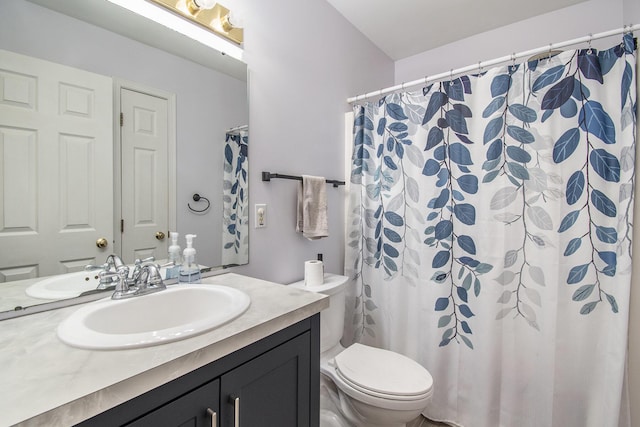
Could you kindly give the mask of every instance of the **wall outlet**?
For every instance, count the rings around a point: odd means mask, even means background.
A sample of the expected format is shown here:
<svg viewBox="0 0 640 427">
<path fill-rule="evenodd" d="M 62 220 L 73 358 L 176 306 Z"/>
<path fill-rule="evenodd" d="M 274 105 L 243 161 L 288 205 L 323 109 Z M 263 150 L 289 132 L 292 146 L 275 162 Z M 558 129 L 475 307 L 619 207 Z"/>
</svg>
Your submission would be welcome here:
<svg viewBox="0 0 640 427">
<path fill-rule="evenodd" d="M 255 204 L 255 228 L 265 228 L 267 223 L 267 205 L 265 204 Z"/>
</svg>

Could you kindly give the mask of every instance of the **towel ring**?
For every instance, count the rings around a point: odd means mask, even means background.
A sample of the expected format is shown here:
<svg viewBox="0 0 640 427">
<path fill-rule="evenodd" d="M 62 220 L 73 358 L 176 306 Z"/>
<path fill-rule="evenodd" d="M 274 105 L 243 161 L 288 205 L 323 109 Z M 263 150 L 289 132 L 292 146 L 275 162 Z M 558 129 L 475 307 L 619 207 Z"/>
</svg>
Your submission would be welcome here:
<svg viewBox="0 0 640 427">
<path fill-rule="evenodd" d="M 198 201 L 202 200 L 206 201 L 207 205 L 204 209 L 199 210 L 192 208 L 188 202 L 188 208 L 192 211 L 197 213 L 201 213 L 207 211 L 210 207 L 210 200 L 205 197 L 201 196 L 197 193 L 195 193 L 192 197 L 195 202 L 200 202 Z"/>
</svg>

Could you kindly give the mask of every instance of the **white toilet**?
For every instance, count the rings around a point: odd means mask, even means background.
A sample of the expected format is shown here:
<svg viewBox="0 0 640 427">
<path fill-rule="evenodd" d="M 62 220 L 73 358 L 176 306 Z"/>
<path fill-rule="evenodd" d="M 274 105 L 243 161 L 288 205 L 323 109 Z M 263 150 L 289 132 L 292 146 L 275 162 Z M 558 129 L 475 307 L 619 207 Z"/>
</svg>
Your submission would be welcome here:
<svg viewBox="0 0 640 427">
<path fill-rule="evenodd" d="M 345 349 L 340 344 L 344 323 L 346 283 L 350 280 L 345 276 L 326 274 L 324 278 L 324 284 L 317 286 L 305 286 L 303 281 L 292 284 L 292 286 L 330 296 L 330 307 L 321 312 L 321 354 L 320 359 L 321 381 L 321 427 L 375 426 L 402 427 L 419 416 L 424 411 L 432 394 L 433 379 L 428 371 L 416 362 L 407 357 L 391 351 L 376 348 L 356 343 Z"/>
</svg>

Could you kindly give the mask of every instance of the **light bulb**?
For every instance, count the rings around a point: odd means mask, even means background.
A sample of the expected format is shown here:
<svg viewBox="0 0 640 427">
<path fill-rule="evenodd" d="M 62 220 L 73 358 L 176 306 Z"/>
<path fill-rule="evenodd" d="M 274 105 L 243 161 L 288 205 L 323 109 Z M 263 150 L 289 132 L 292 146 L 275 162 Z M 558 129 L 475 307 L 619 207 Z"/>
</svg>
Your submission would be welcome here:
<svg viewBox="0 0 640 427">
<path fill-rule="evenodd" d="M 228 32 L 235 28 L 239 29 L 243 28 L 244 24 L 241 14 L 235 13 L 233 11 L 229 11 L 226 15 L 222 16 L 220 20 L 220 25 L 224 32 Z"/>
<path fill-rule="evenodd" d="M 194 0 L 194 3 L 201 9 L 213 9 L 216 4 L 216 0 Z"/>
</svg>

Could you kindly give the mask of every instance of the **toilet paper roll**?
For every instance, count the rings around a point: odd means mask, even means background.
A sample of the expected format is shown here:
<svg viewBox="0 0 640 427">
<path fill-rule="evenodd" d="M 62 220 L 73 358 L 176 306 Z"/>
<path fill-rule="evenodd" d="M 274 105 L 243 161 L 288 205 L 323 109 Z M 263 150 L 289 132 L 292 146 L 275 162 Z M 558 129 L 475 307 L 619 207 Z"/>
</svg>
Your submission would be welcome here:
<svg viewBox="0 0 640 427">
<path fill-rule="evenodd" d="M 305 262 L 304 274 L 304 278 L 305 286 L 317 286 L 323 284 L 324 267 L 322 261 L 314 260 L 310 260 Z"/>
</svg>

